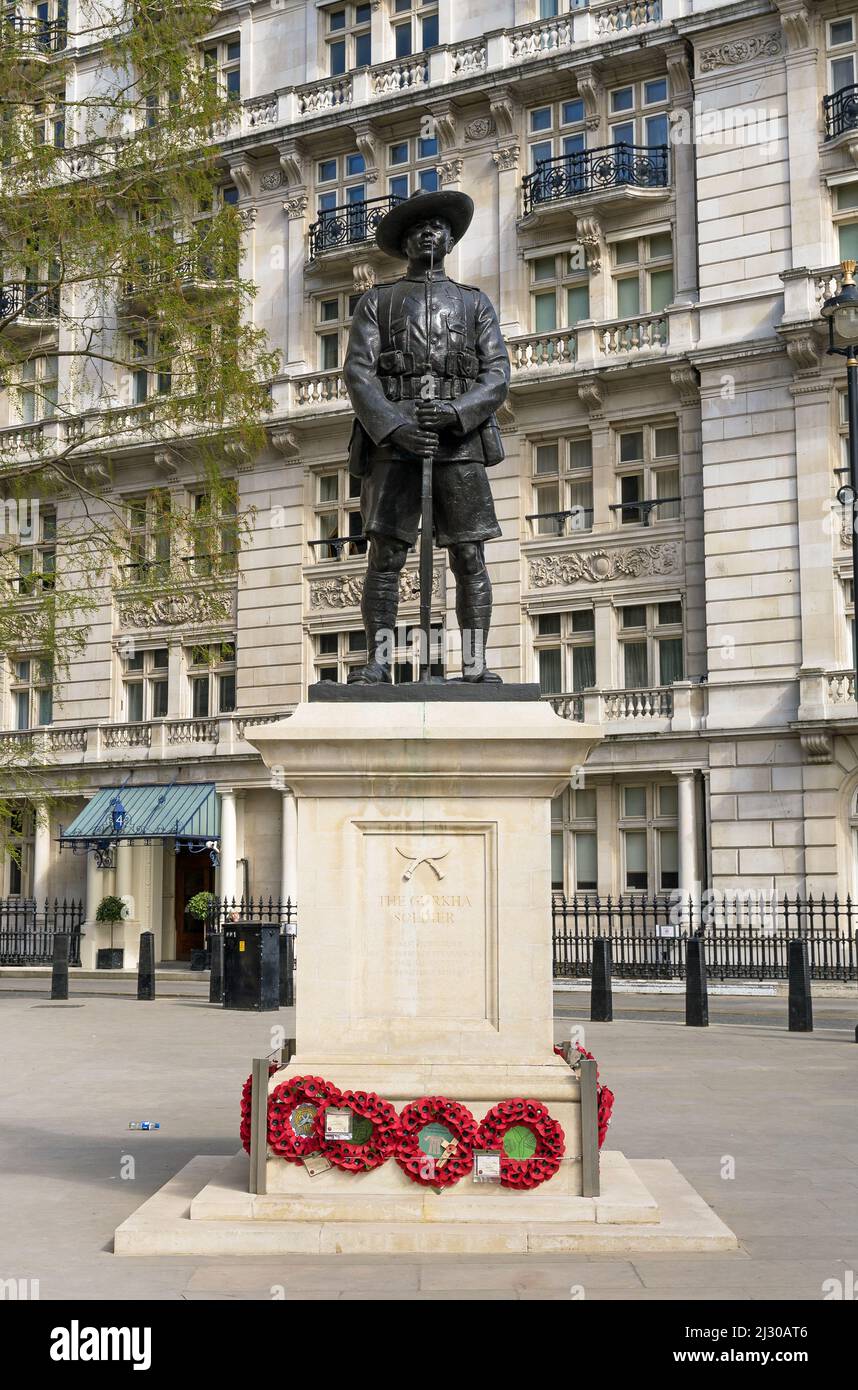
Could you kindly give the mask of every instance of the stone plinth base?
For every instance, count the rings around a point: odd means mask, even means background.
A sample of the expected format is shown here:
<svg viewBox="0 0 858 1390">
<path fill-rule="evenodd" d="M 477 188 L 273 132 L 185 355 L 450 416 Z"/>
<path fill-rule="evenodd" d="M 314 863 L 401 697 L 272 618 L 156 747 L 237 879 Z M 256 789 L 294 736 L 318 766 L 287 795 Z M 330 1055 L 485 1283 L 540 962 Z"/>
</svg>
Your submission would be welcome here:
<svg viewBox="0 0 858 1390">
<path fill-rule="evenodd" d="M 416 1188 L 401 1174 L 404 1186 L 396 1200 L 382 1193 L 377 1201 L 364 1184 L 370 1175 L 362 1175 L 360 1196 L 352 1177 L 341 1173 L 340 1197 L 320 1196 L 315 1180 L 304 1174 L 304 1191 L 299 1201 L 282 1194 L 248 1194 L 248 1160 L 243 1152 L 232 1158 L 199 1156 L 116 1229 L 114 1253 L 121 1256 L 335 1254 L 513 1254 L 689 1252 L 737 1250 L 737 1238 L 667 1160 L 630 1161 L 610 1150 L 601 1156 L 602 1196 L 550 1202 L 538 1210 L 533 1195 L 458 1183 L 464 1191 L 453 1221 L 447 1204 L 454 1191 L 440 1195 Z"/>
</svg>

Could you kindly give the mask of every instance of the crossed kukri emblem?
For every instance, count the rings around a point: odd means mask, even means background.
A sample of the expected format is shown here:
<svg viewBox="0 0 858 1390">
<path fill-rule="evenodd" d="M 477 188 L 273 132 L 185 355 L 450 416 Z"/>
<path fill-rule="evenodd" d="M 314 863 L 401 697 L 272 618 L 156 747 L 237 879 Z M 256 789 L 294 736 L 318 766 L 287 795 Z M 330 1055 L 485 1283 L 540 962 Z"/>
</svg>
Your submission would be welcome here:
<svg viewBox="0 0 858 1390">
<path fill-rule="evenodd" d="M 439 880 L 443 879 L 445 875 L 443 870 L 438 867 L 439 861 L 445 859 L 450 850 L 432 855 L 423 855 L 412 850 L 403 849 L 397 846 L 396 851 L 402 858 L 408 861 L 408 865 L 402 876 L 404 882 L 408 882 L 422 863 L 427 863 Z"/>
</svg>

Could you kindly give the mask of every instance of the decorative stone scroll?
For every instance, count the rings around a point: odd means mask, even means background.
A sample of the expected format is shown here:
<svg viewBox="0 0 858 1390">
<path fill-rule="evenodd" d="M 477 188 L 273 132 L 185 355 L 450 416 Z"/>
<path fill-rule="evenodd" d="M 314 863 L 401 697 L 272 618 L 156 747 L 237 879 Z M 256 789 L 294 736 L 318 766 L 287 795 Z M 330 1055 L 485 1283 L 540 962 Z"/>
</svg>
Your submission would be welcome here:
<svg viewBox="0 0 858 1390">
<path fill-rule="evenodd" d="M 310 580 L 310 609 L 341 609 L 359 606 L 363 590 L 364 575 L 343 575 Z M 415 569 L 401 571 L 399 584 L 400 602 L 406 602 L 419 596 L 419 571 Z M 434 599 L 441 596 L 441 572 L 437 569 L 433 574 L 432 594 Z"/>
<path fill-rule="evenodd" d="M 667 542 L 636 547 L 626 550 L 600 550 L 539 556 L 530 561 L 530 584 L 532 588 L 543 588 L 559 585 L 567 586 L 579 583 L 602 582 L 626 578 L 654 577 L 678 572 L 681 564 L 681 548 L 679 544 Z"/>
<path fill-rule="evenodd" d="M 701 51 L 699 71 L 704 74 L 725 67 L 738 66 L 755 60 L 780 56 L 783 50 L 782 38 L 780 32 L 775 31 L 765 34 L 758 34 L 745 39 L 731 41 Z"/>
</svg>

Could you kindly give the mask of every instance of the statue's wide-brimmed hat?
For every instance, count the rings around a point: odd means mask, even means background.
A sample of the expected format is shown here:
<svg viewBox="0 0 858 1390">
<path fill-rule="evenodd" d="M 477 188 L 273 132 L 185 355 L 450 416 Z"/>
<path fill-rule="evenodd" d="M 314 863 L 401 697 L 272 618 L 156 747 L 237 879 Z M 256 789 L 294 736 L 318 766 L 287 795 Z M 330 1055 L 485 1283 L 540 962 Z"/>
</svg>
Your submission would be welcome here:
<svg viewBox="0 0 858 1390">
<path fill-rule="evenodd" d="M 404 258 L 401 246 L 403 238 L 413 223 L 442 216 L 450 224 L 454 238 L 458 242 L 467 230 L 474 215 L 474 202 L 468 195 L 457 191 L 438 191 L 418 190 L 392 208 L 380 221 L 376 230 L 376 241 L 381 250 L 394 257 Z"/>
</svg>

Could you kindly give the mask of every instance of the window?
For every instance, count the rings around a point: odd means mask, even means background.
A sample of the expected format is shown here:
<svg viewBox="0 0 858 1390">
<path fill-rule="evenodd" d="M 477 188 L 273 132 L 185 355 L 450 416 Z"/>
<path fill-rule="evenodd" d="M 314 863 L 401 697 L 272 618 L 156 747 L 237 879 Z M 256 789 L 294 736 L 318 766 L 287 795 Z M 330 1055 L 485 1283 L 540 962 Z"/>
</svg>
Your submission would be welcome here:
<svg viewBox="0 0 858 1390">
<path fill-rule="evenodd" d="M 532 330 L 539 333 L 565 328 L 573 329 L 581 320 L 589 319 L 589 279 L 583 247 L 575 243 L 571 249 L 535 257 L 529 260 Z M 565 350 L 574 356 L 574 337 Z M 549 350 L 549 358 L 555 354 L 556 349 L 553 344 Z"/>
<path fill-rule="evenodd" d="M 594 892 L 598 885 L 597 827 L 597 806 L 595 789 L 568 789 L 551 802 L 551 874 L 553 891 L 566 891 L 567 881 L 571 892 Z"/>
<path fill-rule="evenodd" d="M 11 665 L 10 693 L 14 729 L 23 730 L 50 725 L 53 720 L 53 683 L 54 679 L 53 662 L 49 657 L 35 657 L 23 659 L 13 659 Z"/>
<path fill-rule="evenodd" d="M 658 892 L 668 892 L 678 887 L 677 789 L 675 784 L 629 785 L 619 787 L 619 821 L 622 852 L 623 891 L 650 892 L 654 883 Z"/>
<path fill-rule="evenodd" d="M 628 181 L 641 182 L 640 173 L 634 175 L 634 162 L 631 147 L 637 146 L 649 151 L 666 149 L 669 143 L 668 126 L 668 83 L 666 76 L 643 80 L 613 89 L 608 94 L 610 145 L 627 147 L 618 154 L 618 182 L 623 180 L 624 160 Z"/>
<path fill-rule="evenodd" d="M 239 546 L 237 515 L 237 491 L 233 483 L 227 483 L 221 495 L 213 498 L 207 493 L 195 494 L 192 499 L 192 523 L 191 534 L 193 554 L 190 558 L 191 571 L 195 576 L 208 577 L 236 572 Z"/>
<path fill-rule="evenodd" d="M 313 638 L 315 679 L 320 682 L 328 680 L 345 683 L 350 669 L 367 661 L 366 640 L 363 628 L 350 630 L 317 632 Z M 419 628 L 410 626 L 397 629 L 398 644 L 393 654 L 392 673 L 394 683 L 409 683 L 417 680 L 419 673 Z M 430 637 L 431 675 L 444 677 L 443 655 L 444 651 L 442 626 L 432 626 Z"/>
<path fill-rule="evenodd" d="M 594 615 L 591 607 L 562 613 L 540 614 L 535 619 L 534 644 L 541 694 L 556 694 L 581 691 L 595 687 L 596 680 Z"/>
<path fill-rule="evenodd" d="M 438 140 L 434 137 L 415 137 L 398 140 L 387 147 L 388 194 L 403 199 L 418 190 L 437 191 L 439 187 L 437 167 L 439 152 Z"/>
<path fill-rule="evenodd" d="M 127 526 L 129 545 L 129 560 L 124 577 L 131 583 L 163 580 L 168 577 L 171 552 L 171 502 L 169 494 L 162 490 L 156 490 L 146 495 L 129 499 L 127 503 Z"/>
<path fill-rule="evenodd" d="M 855 84 L 856 78 L 856 37 L 855 22 L 853 18 L 844 16 L 827 22 L 828 82 L 828 91 L 832 94 Z"/>
<path fill-rule="evenodd" d="M 54 418 L 58 400 L 58 357 L 53 355 L 33 356 L 22 363 L 20 369 L 20 381 L 18 389 L 18 408 L 22 422 L 26 424 Z"/>
<path fill-rule="evenodd" d="M 32 880 L 32 868 L 34 849 L 35 818 L 31 807 L 24 802 L 15 800 L 10 806 L 5 823 L 2 827 L 7 868 L 8 895 L 14 897 L 27 897 Z"/>
<path fill-rule="evenodd" d="M 203 49 L 203 60 L 206 67 L 215 71 L 222 91 L 229 100 L 239 101 L 241 96 L 241 45 L 239 36 L 225 39 L 221 39 Z"/>
<path fill-rule="evenodd" d="M 673 254 L 671 233 L 666 232 L 613 242 L 612 253 L 617 317 L 626 319 L 649 313 L 661 313 L 673 300 Z"/>
<path fill-rule="evenodd" d="M 131 404 L 140 405 L 159 396 L 169 395 L 172 389 L 173 350 L 166 339 L 153 327 L 130 336 L 128 343 L 128 352 L 130 360 L 130 378 Z"/>
<path fill-rule="evenodd" d="M 47 145 L 59 149 L 65 148 L 66 122 L 64 91 L 59 89 L 34 104 L 32 118 L 33 142 L 38 145 Z"/>
<path fill-rule="evenodd" d="M 237 278 L 239 269 L 240 247 L 240 225 L 237 218 L 228 220 L 220 215 L 225 208 L 238 208 L 239 192 L 235 185 L 227 184 L 215 188 L 211 196 L 201 201 L 193 219 L 190 238 L 187 244 L 187 253 L 179 268 L 184 278 L 200 281 L 221 281 Z"/>
<path fill-rule="evenodd" d="M 574 158 L 586 150 L 586 131 L 584 101 L 576 96 L 530 109 L 527 114 L 528 167 L 531 172 L 538 172 L 541 166 L 548 164 L 553 172 L 547 176 L 541 191 L 536 190 L 534 196 L 537 202 L 550 191 L 551 197 L 568 196 L 585 190 L 586 184 L 583 160 Z"/>
<path fill-rule="evenodd" d="M 235 677 L 236 663 L 236 649 L 233 641 L 193 646 L 186 654 L 189 679 L 190 715 L 196 718 L 214 717 L 220 714 L 232 713 L 235 709 L 236 685 Z"/>
<path fill-rule="evenodd" d="M 626 690 L 648 689 L 657 686 L 668 686 L 684 678 L 682 601 L 670 600 L 664 602 L 649 604 L 627 604 L 619 609 L 619 638 L 623 682 Z"/>
<path fill-rule="evenodd" d="M 681 511 L 681 493 L 678 426 L 668 423 L 619 432 L 617 436 L 618 461 L 617 470 L 619 493 L 618 502 L 611 508 L 621 525 L 653 524 L 678 519 Z"/>
<path fill-rule="evenodd" d="M 326 16 L 326 45 L 328 57 L 327 68 L 329 75 L 334 76 L 371 64 L 371 15 L 372 7 L 370 3 L 350 4 L 328 10 Z"/>
<path fill-rule="evenodd" d="M 357 293 L 340 292 L 320 297 L 316 301 L 316 330 L 318 345 L 318 364 L 321 371 L 335 370 L 340 367 L 347 347 L 348 331 L 352 315 L 361 295 Z"/>
<path fill-rule="evenodd" d="M 438 0 L 393 0 L 393 12 L 391 20 L 393 30 L 395 54 L 397 59 L 438 46 L 439 41 L 439 9 Z"/>
<path fill-rule="evenodd" d="M 366 199 L 365 162 L 363 155 L 352 152 L 318 161 L 316 166 L 317 178 L 317 205 L 320 215 L 337 207 L 362 204 Z"/>
<path fill-rule="evenodd" d="M 19 534 L 17 549 L 18 560 L 17 591 L 20 595 L 30 595 L 53 590 L 55 586 L 56 554 L 56 514 L 52 511 L 41 512 L 33 510 L 31 514 L 31 535 Z"/>
<path fill-rule="evenodd" d="M 313 480 L 315 488 L 315 532 L 312 553 L 317 561 L 338 560 L 364 554 L 367 547 L 366 539 L 347 540 L 361 535 L 360 492 L 361 480 L 352 476 L 346 467 L 318 473 Z"/>
<path fill-rule="evenodd" d="M 532 448 L 532 468 L 533 512 L 529 517 L 532 535 L 562 535 L 591 530 L 593 521 L 592 450 L 590 437 L 564 438 L 534 444 Z"/>
<path fill-rule="evenodd" d="M 122 667 L 123 700 L 122 711 L 124 722 L 135 723 L 166 717 L 168 712 L 168 674 L 169 656 L 167 647 L 159 647 L 149 650 L 136 652 L 123 658 Z"/>
<path fill-rule="evenodd" d="M 841 260 L 858 258 L 858 181 L 838 185 L 832 189 L 833 206 L 832 216 L 838 236 L 838 258 Z"/>
</svg>

